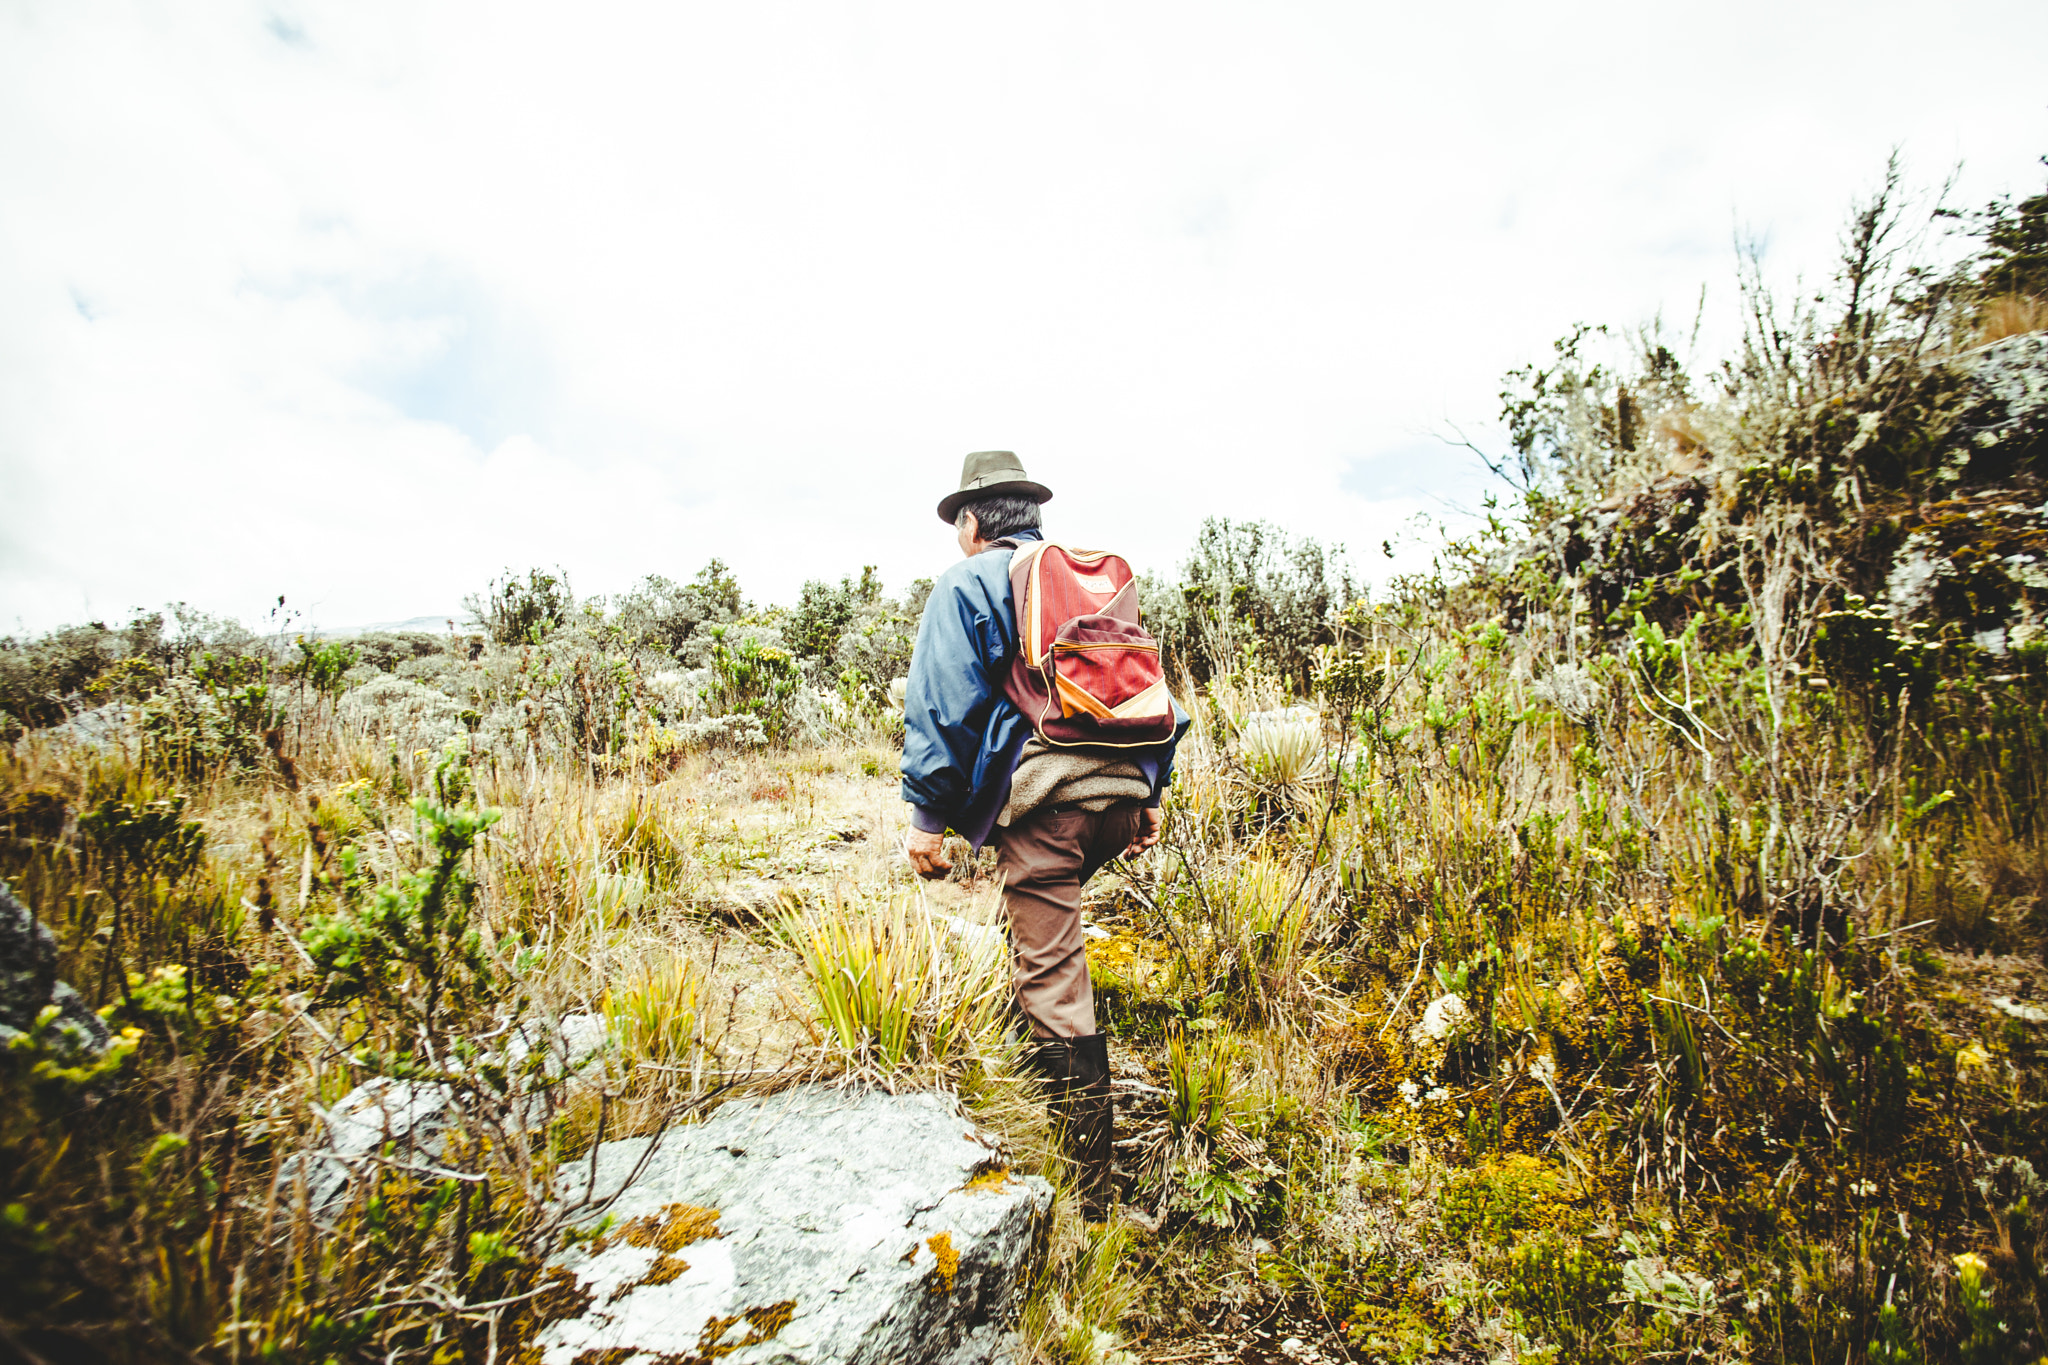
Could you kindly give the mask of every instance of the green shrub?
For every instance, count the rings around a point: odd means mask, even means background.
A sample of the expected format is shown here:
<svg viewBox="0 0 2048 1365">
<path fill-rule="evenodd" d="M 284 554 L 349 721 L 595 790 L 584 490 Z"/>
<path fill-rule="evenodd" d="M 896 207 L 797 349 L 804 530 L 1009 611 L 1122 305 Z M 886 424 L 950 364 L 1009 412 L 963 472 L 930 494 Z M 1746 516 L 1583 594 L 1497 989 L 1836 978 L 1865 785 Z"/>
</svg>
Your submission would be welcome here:
<svg viewBox="0 0 2048 1365">
<path fill-rule="evenodd" d="M 499 645 L 537 644 L 569 620 L 575 601 L 567 575 L 558 568 L 553 573 L 534 567 L 521 576 L 508 569 L 501 577 L 491 580 L 484 592 L 465 598 L 463 606 Z"/>
</svg>

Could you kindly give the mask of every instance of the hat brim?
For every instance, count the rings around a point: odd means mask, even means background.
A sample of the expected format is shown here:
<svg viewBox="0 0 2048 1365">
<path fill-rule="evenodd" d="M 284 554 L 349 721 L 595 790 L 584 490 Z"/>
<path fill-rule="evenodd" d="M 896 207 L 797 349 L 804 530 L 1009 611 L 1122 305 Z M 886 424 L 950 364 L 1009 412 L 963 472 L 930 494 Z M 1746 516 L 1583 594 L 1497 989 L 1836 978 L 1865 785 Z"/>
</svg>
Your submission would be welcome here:
<svg viewBox="0 0 2048 1365">
<path fill-rule="evenodd" d="M 960 508 L 970 502 L 991 496 L 1012 495 L 1024 496 L 1039 504 L 1049 501 L 1054 496 L 1048 488 L 1034 481 L 1020 480 L 992 484 L 977 488 L 958 491 L 941 500 L 937 509 L 939 518 L 948 524 L 954 524 Z"/>
</svg>

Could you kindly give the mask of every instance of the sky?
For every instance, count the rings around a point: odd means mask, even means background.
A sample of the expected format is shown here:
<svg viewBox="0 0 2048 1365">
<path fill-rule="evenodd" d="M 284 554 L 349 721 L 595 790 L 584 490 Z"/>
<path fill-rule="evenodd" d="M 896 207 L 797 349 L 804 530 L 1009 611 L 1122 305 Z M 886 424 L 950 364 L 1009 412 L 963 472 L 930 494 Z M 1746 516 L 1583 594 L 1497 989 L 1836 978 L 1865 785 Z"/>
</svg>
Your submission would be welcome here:
<svg viewBox="0 0 2048 1365">
<path fill-rule="evenodd" d="M 584 596 L 726 560 L 755 601 L 792 601 L 801 582 L 877 566 L 890 587 L 939 572 L 958 552 L 934 510 L 970 450 L 1011 449 L 1053 493 L 1048 531 L 1170 573 L 1205 517 L 1260 518 L 1345 547 L 1369 578 L 1427 553 L 1424 539 L 1381 554 L 1408 527 L 1472 514 L 1489 480 L 1453 432 L 1493 449 L 1499 378 L 1579 321 L 1701 328 L 1705 361 L 1734 328 L 1734 239 L 1753 233 L 1780 281 L 1825 276 L 1845 213 L 1897 147 L 1917 184 L 1958 173 L 1956 201 L 2039 189 L 2048 137 L 2048 4 L 2018 3 L 1461 4 L 1245 3 L 523 3 L 0 0 L 0 633 L 35 631 L 179 600 L 254 622 L 283 594 L 303 624 L 335 628 L 451 611 L 501 569 L 560 565 Z"/>
</svg>

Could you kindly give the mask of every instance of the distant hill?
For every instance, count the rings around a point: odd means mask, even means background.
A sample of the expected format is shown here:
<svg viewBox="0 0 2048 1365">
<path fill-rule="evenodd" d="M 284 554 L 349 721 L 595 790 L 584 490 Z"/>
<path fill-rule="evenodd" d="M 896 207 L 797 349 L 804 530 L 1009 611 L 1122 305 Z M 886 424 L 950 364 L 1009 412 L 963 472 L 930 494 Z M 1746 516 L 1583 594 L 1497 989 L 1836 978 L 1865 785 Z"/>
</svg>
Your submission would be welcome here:
<svg viewBox="0 0 2048 1365">
<path fill-rule="evenodd" d="M 459 632 L 466 632 L 476 628 L 468 613 L 459 611 L 417 616 L 400 620 L 376 622 L 352 626 L 320 626 L 306 632 L 324 638 L 342 638 L 377 632 L 398 632 L 419 631 L 446 634 L 452 627 Z"/>
</svg>

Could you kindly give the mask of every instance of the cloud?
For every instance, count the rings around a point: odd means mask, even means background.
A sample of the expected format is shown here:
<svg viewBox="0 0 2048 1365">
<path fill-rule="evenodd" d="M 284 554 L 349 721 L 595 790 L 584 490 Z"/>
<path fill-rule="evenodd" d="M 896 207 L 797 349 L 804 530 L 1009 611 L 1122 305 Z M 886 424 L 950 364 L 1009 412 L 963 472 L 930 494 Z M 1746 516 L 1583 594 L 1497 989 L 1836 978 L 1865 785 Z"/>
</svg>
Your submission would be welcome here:
<svg viewBox="0 0 2048 1365">
<path fill-rule="evenodd" d="M 589 592 L 726 558 L 761 599 L 874 562 L 892 584 L 941 568 L 951 542 L 930 511 L 968 449 L 1011 447 L 1059 494 L 1048 509 L 1058 532 L 1170 567 L 1207 514 L 1270 518 L 1296 531 L 1374 548 L 1416 513 L 1476 502 L 1472 465 L 1418 433 L 1487 428 L 1500 376 L 1577 321 L 1689 320 L 1707 282 L 1709 350 L 1731 323 L 1729 236 L 1738 222 L 1769 231 L 1776 268 L 1823 274 L 1843 211 L 1899 142 L 1928 179 L 1967 152 L 1963 201 L 2034 184 L 2044 122 L 2027 58 L 2048 31 L 2038 5 L 1867 6 L 1848 24 L 1833 7 L 1735 4 L 1704 28 L 1688 16 L 1609 4 L 1393 11 L 1353 6 L 598 5 L 233 4 L 195 7 L 71 0 L 18 4 L 0 16 L 0 615 L 36 627 L 176 596 L 253 616 L 280 591 L 337 624 L 447 610 L 501 567 L 560 563 Z"/>
</svg>

